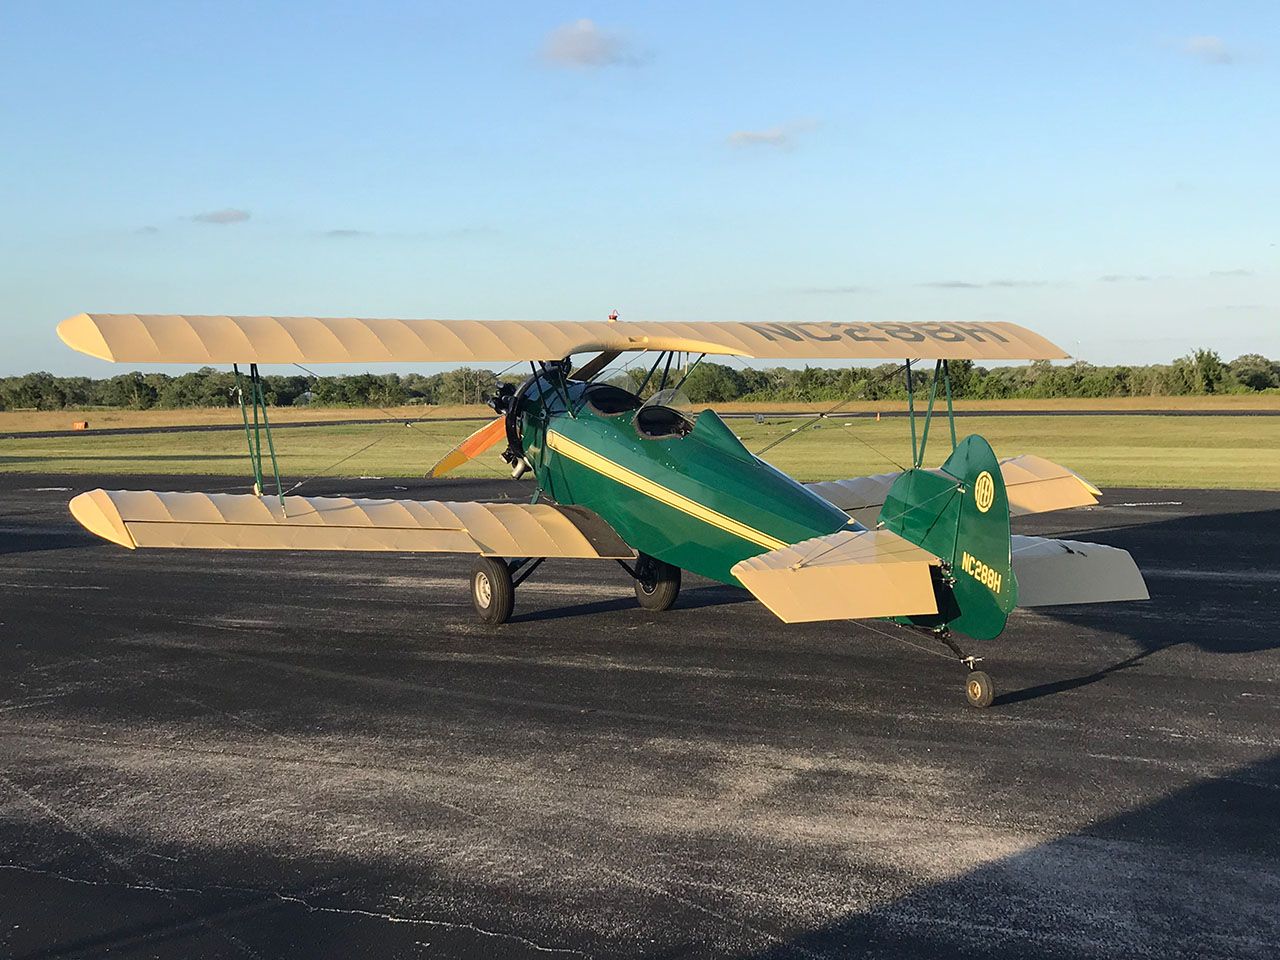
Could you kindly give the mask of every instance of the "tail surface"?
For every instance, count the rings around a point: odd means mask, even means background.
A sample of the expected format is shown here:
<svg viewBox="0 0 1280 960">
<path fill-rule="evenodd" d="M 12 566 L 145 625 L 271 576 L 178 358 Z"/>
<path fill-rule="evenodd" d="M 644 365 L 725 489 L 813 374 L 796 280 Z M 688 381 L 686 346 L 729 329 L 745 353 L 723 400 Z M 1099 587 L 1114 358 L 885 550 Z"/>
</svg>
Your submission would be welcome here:
<svg viewBox="0 0 1280 960">
<path fill-rule="evenodd" d="M 993 639 L 1003 631 L 1008 615 L 1018 605 L 1018 586 L 1011 562 L 1010 507 L 1000 465 L 989 443 L 979 435 L 965 437 L 938 471 L 915 469 L 905 471 L 891 487 L 880 514 L 879 524 L 945 561 L 937 585 L 938 614 L 907 618 L 910 622 L 933 627 L 948 626 L 977 639 Z"/>
</svg>

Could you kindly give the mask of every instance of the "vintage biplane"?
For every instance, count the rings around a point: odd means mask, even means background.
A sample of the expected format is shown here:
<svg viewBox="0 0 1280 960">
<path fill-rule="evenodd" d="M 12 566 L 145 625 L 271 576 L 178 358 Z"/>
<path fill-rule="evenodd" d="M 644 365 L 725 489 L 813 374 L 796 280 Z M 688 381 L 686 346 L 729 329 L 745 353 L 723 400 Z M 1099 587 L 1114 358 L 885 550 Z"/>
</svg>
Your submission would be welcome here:
<svg viewBox="0 0 1280 960">
<path fill-rule="evenodd" d="M 684 571 L 747 589 L 784 622 L 882 618 L 929 633 L 967 667 L 965 694 L 974 707 L 991 704 L 994 685 L 952 634 L 983 640 L 998 637 L 1014 607 L 1147 599 L 1145 583 L 1127 551 L 1097 544 L 1010 535 L 1010 517 L 1095 503 L 1100 491 L 1071 471 L 1033 454 L 999 460 L 981 435 L 956 438 L 948 361 L 1057 359 L 1067 355 L 1050 341 L 1011 323 L 565 322 L 80 314 L 59 324 L 58 334 L 71 348 L 112 362 L 233 364 L 256 478 L 253 495 L 93 490 L 73 498 L 70 512 L 91 532 L 129 548 L 442 552 L 476 555 L 470 582 L 474 607 L 484 623 L 501 624 L 512 614 L 515 590 L 548 558 L 615 560 L 632 577 L 639 605 L 658 612 L 674 605 Z M 534 492 L 527 502 L 450 502 L 287 496 L 276 479 L 276 496 L 263 495 L 263 428 L 272 465 L 276 462 L 258 364 L 529 361 L 528 378 L 505 386 L 489 401 L 499 416 L 449 453 L 431 472 L 437 476 L 499 444 L 514 477 L 531 476 Z M 697 354 L 785 360 L 905 359 L 912 438 L 911 467 L 898 473 L 805 484 L 795 481 L 750 452 L 714 410 L 691 411 L 671 373 L 674 357 Z M 645 385 L 635 394 L 598 377 L 628 350 L 657 353 Z M 950 454 L 938 468 L 925 468 L 926 445 L 941 387 L 950 429 Z M 912 364 L 934 361 L 927 407 L 917 416 Z M 572 356 L 596 354 L 576 369 Z"/>
</svg>

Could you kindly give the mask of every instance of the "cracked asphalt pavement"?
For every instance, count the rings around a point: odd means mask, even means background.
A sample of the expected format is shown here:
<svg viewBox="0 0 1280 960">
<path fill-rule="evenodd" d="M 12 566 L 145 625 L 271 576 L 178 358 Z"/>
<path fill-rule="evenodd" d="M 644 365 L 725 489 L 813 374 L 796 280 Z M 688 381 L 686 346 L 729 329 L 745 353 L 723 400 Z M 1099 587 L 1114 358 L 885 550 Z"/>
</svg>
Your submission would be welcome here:
<svg viewBox="0 0 1280 960">
<path fill-rule="evenodd" d="M 1148 576 L 1152 602 L 1017 612 L 1002 639 L 975 647 L 999 694 L 987 712 L 965 705 L 962 670 L 923 640 L 883 624 L 781 625 L 743 592 L 690 577 L 674 611 L 653 615 L 636 607 L 626 575 L 612 563 L 548 562 L 518 591 L 515 621 L 498 629 L 477 624 L 466 592 L 467 559 L 440 556 L 127 552 L 80 531 L 64 506 L 73 493 L 95 486 L 227 490 L 228 478 L 0 476 L 0 957 L 957 957 L 1274 957 L 1280 954 L 1280 567 L 1280 493 L 1177 490 L 1110 490 L 1101 506 L 1018 521 L 1019 531 L 1094 539 L 1130 549 Z M 513 482 L 320 480 L 306 492 L 453 499 L 519 496 Z"/>
</svg>

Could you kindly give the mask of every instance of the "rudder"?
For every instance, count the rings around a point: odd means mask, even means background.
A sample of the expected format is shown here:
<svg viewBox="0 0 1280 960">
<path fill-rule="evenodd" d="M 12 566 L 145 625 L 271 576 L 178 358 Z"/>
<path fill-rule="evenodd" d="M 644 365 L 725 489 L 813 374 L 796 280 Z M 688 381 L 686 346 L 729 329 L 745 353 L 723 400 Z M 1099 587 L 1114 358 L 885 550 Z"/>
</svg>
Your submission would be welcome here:
<svg viewBox="0 0 1280 960">
<path fill-rule="evenodd" d="M 893 485 L 880 512 L 880 524 L 946 561 L 949 566 L 936 584 L 939 613 L 935 616 L 906 618 L 909 622 L 932 627 L 948 626 L 977 639 L 993 639 L 1002 632 L 1009 614 L 1017 604 L 1017 583 L 1012 568 L 1008 498 L 998 460 L 988 442 L 977 434 L 963 439 L 937 473 L 920 469 L 907 470 Z"/>
</svg>

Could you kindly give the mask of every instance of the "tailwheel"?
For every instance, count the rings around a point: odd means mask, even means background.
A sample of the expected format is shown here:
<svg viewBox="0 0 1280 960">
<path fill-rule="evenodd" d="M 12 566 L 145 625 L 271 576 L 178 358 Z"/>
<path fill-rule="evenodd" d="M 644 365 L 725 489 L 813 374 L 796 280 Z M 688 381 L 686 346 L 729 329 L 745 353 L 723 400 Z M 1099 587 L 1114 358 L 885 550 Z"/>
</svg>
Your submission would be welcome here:
<svg viewBox="0 0 1280 960">
<path fill-rule="evenodd" d="M 471 588 L 473 604 L 478 615 L 482 622 L 493 625 L 505 623 L 510 617 L 514 606 L 514 585 L 510 566 L 500 558 L 481 557 L 473 565 L 471 575 Z"/>
<path fill-rule="evenodd" d="M 985 708 L 990 706 L 994 698 L 994 685 L 988 674 L 979 670 L 971 670 L 966 678 L 965 689 L 966 696 L 970 705 L 976 708 Z"/>
<path fill-rule="evenodd" d="M 681 572 L 679 568 L 641 553 L 638 559 L 635 571 L 635 593 L 640 606 L 645 609 L 658 612 L 668 610 L 675 602 L 679 594 L 681 583 Z"/>
</svg>

